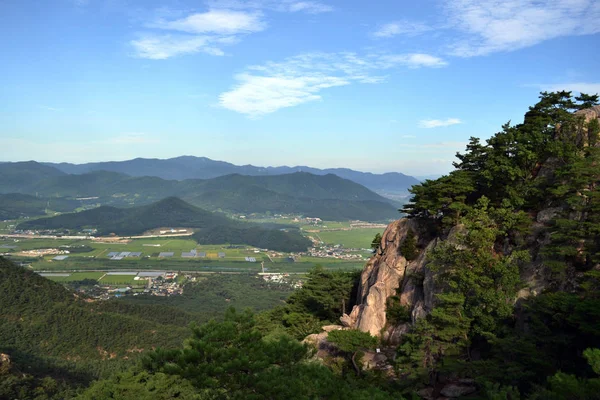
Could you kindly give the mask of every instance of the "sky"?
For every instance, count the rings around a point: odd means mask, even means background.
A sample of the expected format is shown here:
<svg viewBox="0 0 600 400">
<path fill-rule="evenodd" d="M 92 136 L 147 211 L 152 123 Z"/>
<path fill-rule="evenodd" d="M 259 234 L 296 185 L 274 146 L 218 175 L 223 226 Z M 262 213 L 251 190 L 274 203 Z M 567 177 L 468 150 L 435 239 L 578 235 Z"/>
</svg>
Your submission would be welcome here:
<svg viewBox="0 0 600 400">
<path fill-rule="evenodd" d="M 456 151 L 462 151 L 471 136 L 487 139 L 509 121 L 517 124 L 542 91 L 567 90 L 592 94 L 600 92 L 600 2 L 596 0 L 416 0 L 193 0 L 0 0 L 0 161 L 32 160 L 75 163 L 191 155 L 258 166 L 305 165 L 322 168 L 345 167 L 378 173 L 395 171 L 420 176 L 450 172 Z"/>
</svg>

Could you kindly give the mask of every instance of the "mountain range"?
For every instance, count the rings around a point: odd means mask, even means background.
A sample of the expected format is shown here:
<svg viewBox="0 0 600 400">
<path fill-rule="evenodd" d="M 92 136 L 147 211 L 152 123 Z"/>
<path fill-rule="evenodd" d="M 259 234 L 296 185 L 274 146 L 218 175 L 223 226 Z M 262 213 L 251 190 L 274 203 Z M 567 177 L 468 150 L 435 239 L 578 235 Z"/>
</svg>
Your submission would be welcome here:
<svg viewBox="0 0 600 400">
<path fill-rule="evenodd" d="M 176 196 L 194 205 L 208 210 L 242 214 L 259 213 L 272 213 L 298 214 L 330 220 L 340 220 L 357 219 L 369 221 L 389 220 L 397 217 L 398 203 L 383 197 L 359 184 L 332 174 L 318 175 L 302 172 L 284 175 L 248 176 L 236 174 L 207 179 L 168 180 L 152 176 L 134 177 L 119 172 L 97 171 L 81 174 L 69 174 L 50 166 L 31 161 L 0 164 L 0 193 L 20 193 L 49 198 L 83 199 L 84 204 L 123 206 L 132 206 L 149 204 L 170 196 Z"/>
<path fill-rule="evenodd" d="M 208 179 L 231 174 L 236 174 L 254 176 L 265 176 L 291 174 L 297 172 L 305 172 L 316 175 L 322 175 L 333 174 L 360 184 L 374 191 L 394 193 L 406 193 L 411 186 L 418 184 L 419 180 L 411 176 L 396 172 L 377 174 L 357 171 L 345 168 L 320 169 L 306 166 L 296 166 L 262 167 L 250 165 L 235 165 L 227 162 L 214 160 L 204 157 L 183 156 L 169 159 L 152 159 L 140 158 L 124 161 L 101 162 L 80 164 L 60 163 L 45 163 L 45 165 L 51 166 L 69 174 L 82 174 L 102 170 L 122 173 L 132 176 L 154 176 L 169 180 L 202 179 Z"/>
</svg>

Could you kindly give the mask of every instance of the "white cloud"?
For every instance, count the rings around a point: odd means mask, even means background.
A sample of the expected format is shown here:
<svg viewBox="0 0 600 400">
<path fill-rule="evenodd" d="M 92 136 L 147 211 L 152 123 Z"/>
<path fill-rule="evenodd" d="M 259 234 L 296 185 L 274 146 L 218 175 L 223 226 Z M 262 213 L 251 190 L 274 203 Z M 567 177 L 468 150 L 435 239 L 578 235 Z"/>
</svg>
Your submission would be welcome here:
<svg viewBox="0 0 600 400">
<path fill-rule="evenodd" d="M 383 71 L 399 67 L 439 67 L 446 64 L 442 59 L 424 54 L 387 55 L 372 54 L 361 57 L 355 53 L 314 53 L 295 56 L 278 63 L 272 62 L 248 67 L 245 72 L 235 76 L 237 83 L 231 90 L 220 94 L 219 104 L 223 107 L 255 118 L 284 108 L 291 107 L 308 102 L 322 100 L 320 92 L 325 89 L 357 83 L 370 84 L 383 82 L 385 77 L 377 75 Z"/>
<path fill-rule="evenodd" d="M 600 3 L 596 0 L 505 0 L 501 2 L 494 0 L 447 0 L 446 9 L 451 24 L 466 35 L 451 46 L 451 54 L 466 57 L 483 55 L 495 52 L 510 51 L 531 46 L 550 39 L 567 36 L 594 34 L 600 32 Z"/>
<path fill-rule="evenodd" d="M 428 31 L 432 30 L 432 28 L 422 23 L 417 22 L 403 21 L 398 21 L 380 25 L 374 33 L 373 31 L 373 36 L 379 38 L 388 38 L 399 35 L 412 36 L 418 35 Z"/>
<path fill-rule="evenodd" d="M 238 43 L 241 36 L 261 31 L 266 27 L 262 13 L 258 11 L 249 12 L 243 11 L 217 9 L 201 13 L 194 13 L 178 19 L 167 19 L 163 15 L 174 15 L 173 12 L 161 12 L 163 17 L 146 24 L 146 27 L 155 29 L 160 31 L 139 33 L 139 39 L 130 41 L 130 45 L 135 49 L 135 55 L 142 58 L 161 60 L 180 55 L 199 53 L 204 53 L 217 56 L 222 56 L 226 53 L 220 47 Z M 168 34 L 161 31 L 174 31 Z"/>
<path fill-rule="evenodd" d="M 381 62 L 388 62 L 393 65 L 402 65 L 406 66 L 410 68 L 431 67 L 443 67 L 449 64 L 446 61 L 438 57 L 433 56 L 428 54 L 418 53 L 411 54 L 391 55 L 382 57 Z"/>
<path fill-rule="evenodd" d="M 192 54 L 202 52 L 213 55 L 224 55 L 224 52 L 218 48 L 210 45 L 212 38 L 207 36 L 167 35 L 146 35 L 137 40 L 134 40 L 129 43 L 135 48 L 137 57 L 158 60 L 166 59 L 177 55 Z"/>
<path fill-rule="evenodd" d="M 448 118 L 450 119 L 443 120 L 429 119 L 425 120 L 421 120 L 419 123 L 419 127 L 424 128 L 430 128 L 445 127 L 462 123 L 463 122 L 459 119 L 455 118 Z"/>
<path fill-rule="evenodd" d="M 262 14 L 256 12 L 250 13 L 241 11 L 229 10 L 211 10 L 204 13 L 196 13 L 183 18 L 171 21 L 161 20 L 149 24 L 150 27 L 162 29 L 179 31 L 196 34 L 208 34 L 233 35 L 243 33 L 249 33 L 261 31 L 265 28 L 266 24 L 262 19 Z"/>
<path fill-rule="evenodd" d="M 256 76 L 245 74 L 241 74 L 235 77 L 240 82 L 234 90 L 220 94 L 220 104 L 225 108 L 252 116 L 258 116 L 276 111 L 282 108 L 295 106 L 303 103 L 322 99 L 317 93 L 323 89 L 338 86 L 349 85 L 349 81 L 342 78 L 331 76 L 308 76 L 288 77 L 266 76 Z"/>
<path fill-rule="evenodd" d="M 289 11 L 294 12 L 302 11 L 313 14 L 329 12 L 333 11 L 333 7 L 326 5 L 322 3 L 311 1 L 302 1 L 300 2 L 296 2 L 289 4 Z"/>
<path fill-rule="evenodd" d="M 573 83 L 568 83 L 546 84 L 532 85 L 540 88 L 541 90 L 553 92 L 558 91 L 570 91 L 589 94 L 591 95 L 596 94 L 600 94 L 600 83 L 571 82 Z"/>
</svg>

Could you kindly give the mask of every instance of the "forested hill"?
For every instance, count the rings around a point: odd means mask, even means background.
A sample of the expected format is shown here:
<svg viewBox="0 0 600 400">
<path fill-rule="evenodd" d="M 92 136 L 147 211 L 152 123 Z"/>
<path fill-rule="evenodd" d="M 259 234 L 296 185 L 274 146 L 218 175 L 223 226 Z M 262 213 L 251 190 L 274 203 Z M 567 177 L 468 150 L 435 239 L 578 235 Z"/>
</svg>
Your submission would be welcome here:
<svg viewBox="0 0 600 400">
<path fill-rule="evenodd" d="M 196 239 L 202 244 L 246 244 L 268 249 L 290 252 L 304 251 L 312 244 L 297 231 L 288 232 L 277 229 L 267 229 L 257 225 L 231 219 L 199 208 L 191 205 L 178 198 L 170 197 L 149 205 L 127 208 L 127 209 L 105 206 L 76 213 L 65 214 L 22 222 L 17 228 L 25 230 L 49 230 L 94 228 L 98 230 L 97 235 L 101 236 L 115 234 L 124 236 L 139 235 L 148 230 L 163 227 L 183 227 L 194 228 L 197 232 Z"/>
<path fill-rule="evenodd" d="M 523 124 L 508 124 L 484 143 L 472 137 L 465 152 L 457 155 L 454 172 L 435 180 L 428 180 L 412 189 L 413 196 L 404 209 L 408 217 L 391 224 L 383 235 L 379 250 L 363 270 L 357 305 L 342 319 L 346 325 L 386 337 L 396 350 L 393 366 L 403 378 L 403 383 L 420 393 L 459 392 L 486 399 L 534 399 L 539 400 L 600 399 L 600 109 L 597 96 L 580 95 L 575 97 L 569 92 L 541 93 L 539 101 L 526 112 Z"/>
<path fill-rule="evenodd" d="M 72 211 L 80 205 L 80 202 L 75 200 L 69 200 L 62 198 L 41 198 L 29 195 L 13 193 L 7 194 L 0 194 L 0 220 L 17 219 L 17 218 L 34 216 L 45 215 L 47 210 L 59 212 L 67 212 Z"/>
<path fill-rule="evenodd" d="M 355 219 L 371 221 L 387 220 L 397 216 L 397 207 L 395 203 L 376 194 L 363 186 L 330 174 L 321 176 L 304 173 L 260 177 L 229 175 L 207 180 L 166 180 L 154 177 L 132 177 L 114 172 L 100 171 L 79 175 L 69 175 L 48 166 L 31 162 L 0 164 L 0 193 L 21 193 L 48 197 L 83 198 L 96 198 L 96 202 L 104 205 L 127 206 L 148 204 L 169 196 L 177 196 L 197 206 L 210 210 L 219 210 L 237 213 L 291 213 L 331 220 L 342 220 Z M 32 173 L 19 172 L 21 166 Z"/>
<path fill-rule="evenodd" d="M 0 258 L 0 353 L 8 355 L 11 361 L 21 372 L 8 379 L 0 369 L 0 398 L 34 398 L 30 397 L 3 397 L 5 388 L 17 385 L 28 386 L 33 382 L 23 374 L 46 375 L 57 378 L 50 386 L 48 381 L 38 383 L 49 391 L 56 390 L 56 382 L 66 381 L 68 385 L 89 383 L 100 371 L 118 367 L 120 362 L 136 355 L 140 350 L 149 350 L 157 346 L 178 346 L 189 333 L 189 329 L 177 324 L 182 320 L 189 321 L 179 310 L 148 307 L 144 312 L 141 306 L 125 308 L 112 312 L 108 303 L 87 303 L 60 285 L 44 278 L 1 257 Z M 170 317 L 161 319 L 157 312 Z"/>
<path fill-rule="evenodd" d="M 251 165 L 240 166 L 203 157 L 183 156 L 169 159 L 150 159 L 138 158 L 125 161 L 78 164 L 62 163 L 45 163 L 69 174 L 83 174 L 99 170 L 118 172 L 133 176 L 153 176 L 165 179 L 183 180 L 188 179 L 209 179 L 225 175 L 236 174 L 254 176 L 265 176 L 291 174 L 297 172 L 306 172 L 316 175 L 334 174 L 342 178 L 350 180 L 373 190 L 378 190 L 396 192 L 406 192 L 412 185 L 420 183 L 416 178 L 401 173 L 393 172 L 381 174 L 367 173 L 344 168 L 321 169 L 304 166 L 259 167 Z"/>
</svg>

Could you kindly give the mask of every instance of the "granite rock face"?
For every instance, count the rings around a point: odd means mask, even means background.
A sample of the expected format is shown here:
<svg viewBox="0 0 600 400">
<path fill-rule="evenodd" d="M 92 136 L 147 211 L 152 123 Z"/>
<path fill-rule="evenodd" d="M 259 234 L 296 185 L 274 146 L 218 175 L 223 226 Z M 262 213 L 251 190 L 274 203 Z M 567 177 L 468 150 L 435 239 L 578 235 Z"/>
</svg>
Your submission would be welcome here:
<svg viewBox="0 0 600 400">
<path fill-rule="evenodd" d="M 426 241 L 419 233 L 421 230 L 416 221 L 409 219 L 400 219 L 390 224 L 383 234 L 380 246 L 376 253 L 369 261 L 362 272 L 358 290 L 357 303 L 349 315 L 344 314 L 340 319 L 343 325 L 352 328 L 367 332 L 374 336 L 382 336 L 395 342 L 405 329 L 401 328 L 383 332 L 387 325 L 386 306 L 388 298 L 395 295 L 399 297 L 401 304 L 409 308 L 415 320 L 431 311 L 433 304 L 433 277 L 426 267 L 427 261 L 427 253 L 437 245 L 437 240 Z M 421 249 L 416 259 L 409 261 L 401 253 L 400 248 L 410 230 L 414 233 Z"/>
</svg>

